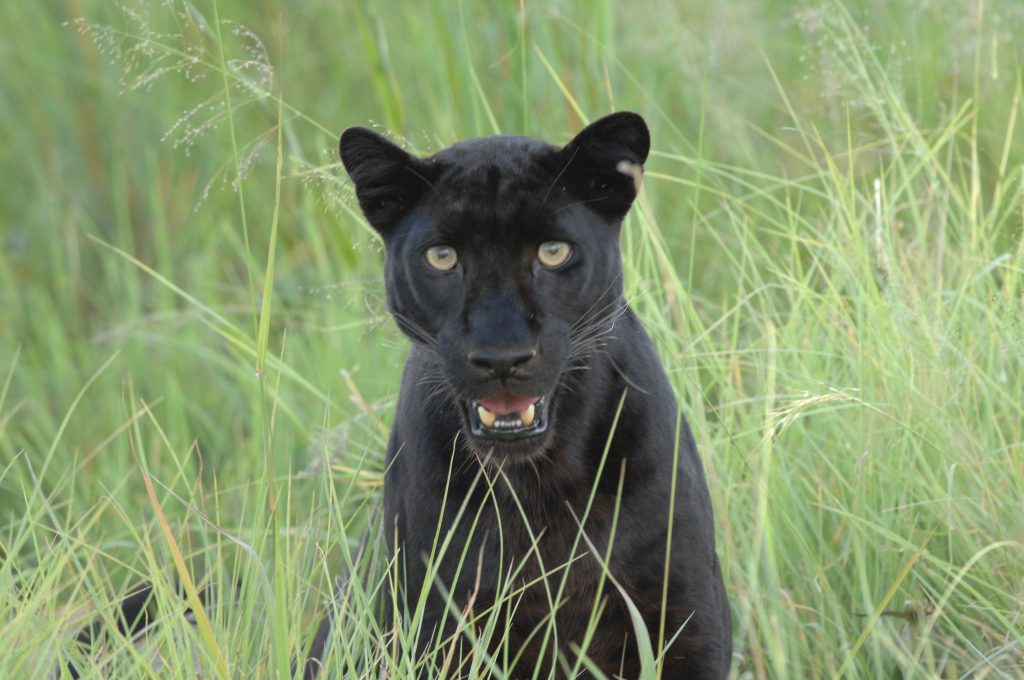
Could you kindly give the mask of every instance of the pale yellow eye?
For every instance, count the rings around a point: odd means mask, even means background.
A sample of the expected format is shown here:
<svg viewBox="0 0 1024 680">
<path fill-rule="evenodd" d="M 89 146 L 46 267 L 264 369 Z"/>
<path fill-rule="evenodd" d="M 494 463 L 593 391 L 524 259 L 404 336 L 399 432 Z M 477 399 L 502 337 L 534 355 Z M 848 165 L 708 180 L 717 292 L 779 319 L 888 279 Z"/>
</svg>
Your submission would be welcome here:
<svg viewBox="0 0 1024 680">
<path fill-rule="evenodd" d="M 568 243 L 557 241 L 548 241 L 540 244 L 538 251 L 538 259 L 544 266 L 552 268 L 557 267 L 565 263 L 571 254 L 572 250 Z"/>
<path fill-rule="evenodd" d="M 431 267 L 440 271 L 449 271 L 455 267 L 458 261 L 457 253 L 454 248 L 444 245 L 430 247 L 426 252 L 426 258 Z"/>
</svg>

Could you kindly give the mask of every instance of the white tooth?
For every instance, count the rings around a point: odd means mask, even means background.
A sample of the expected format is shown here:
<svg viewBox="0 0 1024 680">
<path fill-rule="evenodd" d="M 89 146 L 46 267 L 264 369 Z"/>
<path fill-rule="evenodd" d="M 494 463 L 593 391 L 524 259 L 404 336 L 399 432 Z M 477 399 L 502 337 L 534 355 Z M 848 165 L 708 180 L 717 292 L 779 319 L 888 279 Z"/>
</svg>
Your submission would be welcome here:
<svg viewBox="0 0 1024 680">
<path fill-rule="evenodd" d="M 531 404 L 524 410 L 520 414 L 520 418 L 523 426 L 527 427 L 531 426 L 534 420 L 535 416 L 535 405 Z"/>
<path fill-rule="evenodd" d="M 480 418 L 481 422 L 485 427 L 490 428 L 493 426 L 497 415 L 494 412 L 490 411 L 481 405 L 478 405 L 477 409 L 479 418 Z"/>
</svg>

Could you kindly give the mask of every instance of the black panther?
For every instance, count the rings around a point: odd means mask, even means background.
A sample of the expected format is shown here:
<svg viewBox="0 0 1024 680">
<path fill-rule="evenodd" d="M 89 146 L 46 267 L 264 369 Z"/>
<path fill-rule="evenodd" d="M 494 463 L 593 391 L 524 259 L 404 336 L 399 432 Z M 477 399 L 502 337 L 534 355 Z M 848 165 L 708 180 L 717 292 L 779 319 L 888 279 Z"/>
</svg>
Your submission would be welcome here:
<svg viewBox="0 0 1024 680">
<path fill-rule="evenodd" d="M 427 158 L 416 158 L 371 130 L 354 126 L 341 134 L 340 153 L 364 215 L 386 245 L 385 284 L 389 311 L 412 345 L 403 376 L 389 444 L 385 485 L 385 534 L 394 538 L 400 573 L 397 598 L 412 612 L 421 593 L 426 593 L 425 617 L 418 643 L 420 653 L 468 649 L 470 636 L 493 653 L 503 644 L 510 677 L 530 677 L 537 666 L 562 678 L 573 667 L 593 618 L 593 630 L 584 654 L 608 677 L 637 678 L 640 672 L 640 654 L 623 591 L 639 612 L 652 640 L 658 642 L 665 591 L 664 678 L 726 678 L 731 658 L 730 611 L 716 554 L 712 507 L 694 440 L 647 333 L 624 299 L 619 241 L 623 219 L 635 198 L 649 147 L 649 131 L 640 115 L 623 111 L 593 122 L 562 148 L 527 137 L 495 136 L 460 142 Z M 484 641 L 481 628 L 488 614 L 500 616 L 501 626 Z M 328 635 L 325 627 L 313 648 L 317 657 Z M 670 504 L 674 465 L 677 476 L 674 507 Z M 447 536 L 451 542 L 442 555 L 437 547 Z M 604 563 L 617 586 L 602 578 Z M 427 573 L 430 554 L 437 573 Z"/>
<path fill-rule="evenodd" d="M 637 193 L 650 137 L 642 117 L 623 111 L 593 122 L 562 148 L 525 137 L 498 136 L 460 142 L 427 158 L 416 158 L 367 128 L 350 128 L 341 135 L 340 154 L 367 220 L 381 234 L 386 250 L 385 283 L 388 306 L 399 327 L 412 340 L 389 442 L 384 496 L 385 525 L 400 572 L 395 594 L 409 616 L 422 594 L 426 599 L 417 652 L 435 658 L 449 677 L 458 677 L 461 661 L 481 647 L 514 678 L 558 676 L 591 677 L 578 660 L 580 650 L 606 677 L 638 678 L 642 658 L 628 607 L 633 606 L 656 645 L 664 628 L 663 678 L 726 678 L 732 657 L 730 611 L 716 554 L 712 508 L 697 448 L 649 337 L 623 297 L 619 239 L 622 222 Z M 143 584 L 121 602 L 118 627 L 132 636 L 150 622 L 150 587 Z M 316 676 L 330 640 L 330 617 L 322 621 L 300 672 L 308 679 Z M 78 643 L 89 647 L 102 630 L 95 624 L 80 633 Z M 500 622 L 487 635 L 485 620 Z"/>
</svg>

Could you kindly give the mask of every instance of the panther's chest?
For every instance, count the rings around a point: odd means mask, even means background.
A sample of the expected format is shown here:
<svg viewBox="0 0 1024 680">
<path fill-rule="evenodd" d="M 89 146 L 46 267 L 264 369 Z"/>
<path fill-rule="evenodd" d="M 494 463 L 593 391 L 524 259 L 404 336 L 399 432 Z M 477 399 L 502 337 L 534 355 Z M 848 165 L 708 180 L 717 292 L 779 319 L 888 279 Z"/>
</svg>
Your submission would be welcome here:
<svg viewBox="0 0 1024 680">
<path fill-rule="evenodd" d="M 606 514 L 601 498 L 595 498 L 587 514 L 585 498 L 578 509 L 568 499 L 561 504 L 562 512 L 548 508 L 542 517 L 536 512 L 529 523 L 506 519 L 503 524 L 503 541 L 491 540 L 486 551 L 492 557 L 501 553 L 501 569 L 493 570 L 480 582 L 486 584 L 479 594 L 477 602 L 482 608 L 495 607 L 505 628 L 492 637 L 492 646 L 501 645 L 520 654 L 519 667 L 549 672 L 560 656 L 572 663 L 582 642 L 588 641 L 587 656 L 603 667 L 617 667 L 625 660 L 635 678 L 632 654 L 623 654 L 631 644 L 629 617 L 609 573 L 621 582 L 622 561 L 606 548 L 611 540 L 611 513 Z"/>
</svg>

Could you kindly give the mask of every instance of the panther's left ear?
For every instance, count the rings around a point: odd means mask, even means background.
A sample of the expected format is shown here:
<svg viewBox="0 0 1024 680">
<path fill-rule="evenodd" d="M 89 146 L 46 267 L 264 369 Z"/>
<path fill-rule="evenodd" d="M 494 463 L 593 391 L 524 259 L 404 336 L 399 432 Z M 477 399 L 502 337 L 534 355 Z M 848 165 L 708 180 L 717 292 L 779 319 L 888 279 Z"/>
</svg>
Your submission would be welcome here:
<svg viewBox="0 0 1024 680">
<path fill-rule="evenodd" d="M 618 112 L 599 119 L 586 127 L 560 151 L 565 167 L 564 173 L 574 193 L 587 203 L 588 207 L 611 220 L 620 221 L 628 211 L 639 190 L 644 163 L 648 155 L 650 143 L 649 131 L 642 117 L 633 112 Z"/>
</svg>

